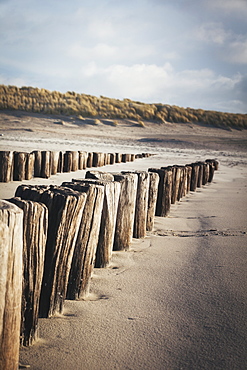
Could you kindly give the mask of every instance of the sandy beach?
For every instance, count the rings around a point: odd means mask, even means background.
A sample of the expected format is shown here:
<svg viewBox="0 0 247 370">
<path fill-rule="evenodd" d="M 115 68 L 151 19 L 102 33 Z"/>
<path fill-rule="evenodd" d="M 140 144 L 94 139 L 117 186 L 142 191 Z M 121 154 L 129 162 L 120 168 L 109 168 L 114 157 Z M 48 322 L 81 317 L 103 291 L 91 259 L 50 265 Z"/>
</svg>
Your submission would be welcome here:
<svg viewBox="0 0 247 370">
<path fill-rule="evenodd" d="M 21 348 L 20 362 L 31 365 L 31 369 L 44 370 L 148 369 L 168 370 L 185 369 L 205 369 L 244 370 L 247 366 L 246 341 L 247 333 L 247 276 L 246 272 L 247 252 L 247 131 L 228 130 L 191 124 L 160 125 L 146 122 L 144 127 L 138 127 L 136 123 L 128 121 L 120 122 L 115 128 L 109 120 L 97 126 L 88 121 L 83 125 L 71 118 L 51 117 L 20 112 L 2 112 L 0 116 L 0 150 L 76 150 L 133 153 L 150 152 L 152 157 L 99 168 L 104 171 L 141 170 L 175 164 L 184 164 L 215 157 L 221 164 L 212 182 L 185 197 L 173 206 L 167 218 L 156 217 L 154 229 L 145 239 L 134 239 L 129 252 L 113 252 L 112 264 L 107 269 L 95 269 L 90 286 L 90 295 L 86 301 L 66 301 L 64 314 L 53 318 L 39 320 L 39 340 L 31 348 Z M 38 184 L 60 184 L 71 179 L 84 177 L 85 170 L 71 173 L 54 175 L 49 179 L 33 179 L 21 183 Z M 13 197 L 19 182 L 6 183 L 0 183 L 0 199 Z"/>
</svg>

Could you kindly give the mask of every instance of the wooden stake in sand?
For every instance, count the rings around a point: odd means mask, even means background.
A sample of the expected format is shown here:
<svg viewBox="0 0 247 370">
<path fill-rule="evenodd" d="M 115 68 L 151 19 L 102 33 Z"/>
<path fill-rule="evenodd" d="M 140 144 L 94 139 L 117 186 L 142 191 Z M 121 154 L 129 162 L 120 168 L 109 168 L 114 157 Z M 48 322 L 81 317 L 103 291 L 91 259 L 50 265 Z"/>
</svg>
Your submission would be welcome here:
<svg viewBox="0 0 247 370">
<path fill-rule="evenodd" d="M 116 223 L 117 209 L 119 200 L 120 190 L 120 183 L 111 180 L 91 179 L 78 180 L 74 179 L 73 180 L 74 183 L 78 183 L 83 185 L 92 184 L 97 185 L 104 186 L 104 197 L 100 228 L 97 249 L 96 254 L 95 267 L 99 268 L 103 268 L 107 266 L 110 262 L 112 255 L 113 246 L 115 229 Z M 100 173 L 100 177 L 103 175 Z"/>
<path fill-rule="evenodd" d="M 50 162 L 51 170 L 51 175 L 53 175 L 57 174 L 58 170 L 58 165 L 60 153 L 59 151 L 51 151 L 50 154 L 50 160 L 51 164 Z"/>
<path fill-rule="evenodd" d="M 22 185 L 17 188 L 16 195 L 24 199 L 35 200 L 45 204 L 48 208 L 49 212 L 49 220 L 48 233 L 46 247 L 44 273 L 41 292 L 40 303 L 40 317 L 49 317 L 53 315 L 57 312 L 62 313 L 64 301 L 66 296 L 69 274 L 76 241 L 81 221 L 83 209 L 86 201 L 86 194 L 77 192 L 71 189 L 61 187 L 45 186 L 28 186 Z"/>
<path fill-rule="evenodd" d="M 44 178 L 50 178 L 51 174 L 50 157 L 50 151 L 42 151 L 41 154 L 41 159 L 42 157 L 41 164 L 41 177 Z"/>
<path fill-rule="evenodd" d="M 91 275 L 94 267 L 96 251 L 98 241 L 101 217 L 103 204 L 104 192 L 103 186 L 101 186 L 90 184 L 84 185 L 77 183 L 73 184 L 69 183 L 64 183 L 64 186 L 67 186 L 83 195 L 87 197 L 84 209 L 82 215 L 80 225 L 73 256 L 69 278 L 67 297 L 69 299 L 82 299 L 88 295 Z"/>
<path fill-rule="evenodd" d="M 33 153 L 35 158 L 34 159 L 34 177 L 41 177 L 41 162 L 42 160 L 41 151 L 34 151 L 31 153 Z"/>
<path fill-rule="evenodd" d="M 13 176 L 13 152 L 11 151 L 0 151 L 0 182 L 8 182 L 12 180 Z"/>
<path fill-rule="evenodd" d="M 147 171 L 157 173 L 159 176 L 158 192 L 157 199 L 155 215 L 161 217 L 166 217 L 168 214 L 170 210 L 171 202 L 172 188 L 172 184 L 173 174 L 172 167 L 168 166 L 169 167 L 162 167 L 161 169 L 157 169 L 151 168 Z"/>
<path fill-rule="evenodd" d="M 130 244 L 132 240 L 134 224 L 135 207 L 137 186 L 138 177 L 137 174 L 130 173 L 132 174 L 114 174 L 114 180 L 120 182 L 121 187 L 120 190 L 120 194 L 118 206 L 115 234 L 113 250 L 120 250 L 129 249 Z"/>
<path fill-rule="evenodd" d="M 157 199 L 158 191 L 159 177 L 158 173 L 153 172 L 149 172 L 149 189 L 148 200 L 147 217 L 146 230 L 148 231 L 152 231 L 153 229 L 155 212 L 156 208 Z"/>
<path fill-rule="evenodd" d="M 137 174 L 138 178 L 137 187 L 135 207 L 135 213 L 134 222 L 133 237 L 136 238 L 144 238 L 146 235 L 147 210 L 148 203 L 149 181 L 149 173 L 144 171 L 135 171 L 134 174 Z M 122 171 L 123 174 L 127 174 L 132 173 L 127 171 Z"/>
<path fill-rule="evenodd" d="M 22 200 L 19 198 L 13 198 L 8 200 L 23 210 L 23 280 L 22 303 L 21 337 L 21 344 L 25 346 L 30 346 L 37 337 L 38 317 L 41 288 L 44 266 L 46 239 L 47 239 L 48 219 L 48 210 L 46 206 L 40 203 Z"/>
<path fill-rule="evenodd" d="M 0 370 L 18 370 L 20 337 L 21 311 L 22 283 L 22 253 L 23 247 L 22 243 L 23 229 L 23 214 L 22 210 L 13 204 L 0 199 L 0 287 Z"/>
<path fill-rule="evenodd" d="M 14 152 L 14 161 L 13 176 L 13 180 L 16 181 L 21 181 L 25 179 L 26 171 L 26 165 L 27 153 L 23 152 Z"/>
</svg>

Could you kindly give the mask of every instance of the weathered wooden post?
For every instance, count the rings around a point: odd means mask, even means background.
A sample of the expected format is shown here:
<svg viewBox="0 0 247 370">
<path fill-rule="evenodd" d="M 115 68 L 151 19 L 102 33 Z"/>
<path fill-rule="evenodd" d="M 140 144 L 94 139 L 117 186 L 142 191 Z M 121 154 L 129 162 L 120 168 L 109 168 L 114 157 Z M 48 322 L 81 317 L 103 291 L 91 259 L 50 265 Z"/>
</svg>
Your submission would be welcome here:
<svg viewBox="0 0 247 370">
<path fill-rule="evenodd" d="M 115 162 L 117 163 L 121 163 L 122 161 L 122 154 L 120 153 L 116 153 L 116 157 Z"/>
<path fill-rule="evenodd" d="M 87 152 L 83 151 L 79 151 L 79 160 L 78 169 L 81 170 L 86 169 L 87 159 Z"/>
<path fill-rule="evenodd" d="M 149 172 L 149 189 L 148 200 L 147 217 L 146 230 L 148 231 L 152 231 L 153 229 L 155 212 L 156 208 L 157 199 L 158 191 L 159 177 L 158 173 L 153 172 Z"/>
<path fill-rule="evenodd" d="M 208 181 L 209 177 L 209 164 L 206 162 L 204 162 L 203 165 L 203 172 L 202 185 L 206 185 Z"/>
<path fill-rule="evenodd" d="M 50 178 L 51 174 L 50 157 L 50 151 L 41 151 L 41 158 L 42 156 L 41 165 L 41 177 L 44 178 Z"/>
<path fill-rule="evenodd" d="M 21 316 L 22 279 L 22 253 L 23 247 L 22 243 L 23 231 L 23 214 L 22 210 L 13 204 L 0 199 L 0 287 L 0 370 L 17 370 L 19 361 L 20 332 Z"/>
<path fill-rule="evenodd" d="M 65 183 L 66 185 L 87 197 L 84 209 L 82 215 L 79 230 L 77 237 L 71 265 L 67 294 L 67 299 L 82 299 L 88 295 L 91 275 L 94 267 L 96 251 L 98 241 L 104 194 L 104 190 L 103 186 L 89 184 L 85 185 L 77 183 L 73 184 L 69 183 Z"/>
<path fill-rule="evenodd" d="M 21 196 L 22 199 L 27 199 L 39 201 L 47 206 L 49 211 L 49 217 L 48 232 L 46 248 L 44 271 L 40 301 L 40 317 L 49 317 L 58 312 L 62 313 L 67 290 L 70 269 L 76 241 L 81 221 L 83 209 L 86 201 L 86 194 L 77 192 L 69 188 L 50 186 L 22 186 L 17 187 L 16 196 Z"/>
<path fill-rule="evenodd" d="M 16 181 L 21 181 L 25 179 L 26 171 L 26 165 L 27 153 L 23 152 L 14 152 L 14 161 L 13 176 L 13 180 Z"/>
<path fill-rule="evenodd" d="M 70 151 L 66 151 L 64 154 L 64 159 L 63 172 L 68 173 L 66 172 L 71 172 L 72 170 L 72 160 L 73 162 L 72 152 Z"/>
<path fill-rule="evenodd" d="M 35 157 L 34 153 L 27 153 L 26 156 L 26 162 L 25 175 L 25 179 L 28 180 L 32 179 L 34 174 L 34 165 Z"/>
<path fill-rule="evenodd" d="M 181 174 L 181 167 L 179 166 L 173 166 L 173 184 L 172 189 L 171 204 L 175 204 L 175 203 L 178 199 L 179 186 L 180 182 Z"/>
<path fill-rule="evenodd" d="M 198 188 L 202 187 L 203 177 L 203 162 L 197 162 L 198 166 L 198 175 L 197 186 Z"/>
<path fill-rule="evenodd" d="M 136 195 L 135 210 L 134 224 L 133 235 L 134 238 L 144 238 L 146 235 L 147 210 L 148 202 L 149 180 L 149 173 L 144 171 L 135 171 L 134 174 L 137 174 L 138 178 Z M 128 174 L 132 172 L 126 171 L 122 171 L 123 174 Z"/>
<path fill-rule="evenodd" d="M 151 172 L 158 173 L 159 177 L 159 182 L 157 200 L 155 215 L 157 216 L 164 217 L 169 213 L 171 204 L 172 188 L 173 176 L 172 167 L 168 166 L 169 167 L 162 167 L 161 169 L 157 169 L 151 168 L 147 171 Z"/>
<path fill-rule="evenodd" d="M 135 154 L 131 154 L 130 157 L 130 161 L 132 161 L 132 163 L 135 159 Z"/>
<path fill-rule="evenodd" d="M 94 171 L 87 171 L 85 175 L 85 178 L 88 179 L 102 180 L 109 181 L 114 181 L 114 175 L 111 173 L 106 172 L 102 171 L 92 170 Z M 75 180 L 72 181 L 76 181 L 76 178 Z M 84 179 L 79 179 L 82 180 Z"/>
<path fill-rule="evenodd" d="M 87 168 L 89 168 L 93 167 L 93 153 L 91 152 L 88 153 L 87 162 Z"/>
<path fill-rule="evenodd" d="M 110 163 L 111 165 L 115 164 L 116 158 L 116 154 L 114 153 L 110 153 Z"/>
<path fill-rule="evenodd" d="M 58 166 L 57 171 L 58 173 L 62 173 L 63 172 L 64 164 L 64 152 L 62 151 L 59 152 Z"/>
<path fill-rule="evenodd" d="M 34 154 L 34 177 L 41 177 L 41 162 L 42 160 L 41 151 L 37 151 L 39 150 L 31 152 Z"/>
<path fill-rule="evenodd" d="M 99 235 L 97 249 L 96 254 L 95 267 L 102 268 L 107 266 L 111 260 L 112 254 L 114 237 L 116 221 L 117 209 L 119 200 L 120 190 L 120 183 L 111 180 L 93 179 L 83 179 L 78 181 L 73 179 L 74 183 L 82 185 L 86 185 L 90 184 L 104 186 L 104 197 L 102 213 Z"/>
<path fill-rule="evenodd" d="M 194 192 L 196 191 L 198 180 L 199 167 L 197 163 L 192 163 L 191 165 L 192 169 L 191 178 L 190 190 Z"/>
<path fill-rule="evenodd" d="M 58 170 L 58 165 L 59 161 L 60 153 L 59 151 L 51 151 L 50 154 L 50 160 L 51 164 L 50 162 L 51 170 L 51 175 L 53 175 L 57 174 Z"/>
<path fill-rule="evenodd" d="M 73 151 L 71 152 L 72 154 L 72 162 L 71 171 L 78 171 L 79 159 L 79 152 L 77 151 Z"/>
<path fill-rule="evenodd" d="M 25 346 L 29 346 L 37 339 L 38 319 L 40 297 L 44 266 L 45 250 L 47 236 L 48 222 L 48 210 L 46 206 L 40 203 L 22 200 L 19 198 L 13 198 L 8 201 L 13 203 L 23 210 L 23 280 L 22 303 L 21 336 L 21 344 Z"/>
<path fill-rule="evenodd" d="M 116 227 L 114 241 L 114 250 L 120 250 L 129 249 L 130 244 L 132 240 L 134 223 L 135 208 L 137 185 L 137 174 L 114 174 L 114 180 L 120 182 L 121 187 L 117 214 Z"/>
<path fill-rule="evenodd" d="M 13 152 L 11 151 L 0 151 L 0 182 L 8 182 L 12 180 L 13 178 Z"/>
<path fill-rule="evenodd" d="M 191 192 L 190 191 L 191 183 L 192 167 L 191 165 L 186 165 L 187 171 L 187 193 Z"/>
</svg>

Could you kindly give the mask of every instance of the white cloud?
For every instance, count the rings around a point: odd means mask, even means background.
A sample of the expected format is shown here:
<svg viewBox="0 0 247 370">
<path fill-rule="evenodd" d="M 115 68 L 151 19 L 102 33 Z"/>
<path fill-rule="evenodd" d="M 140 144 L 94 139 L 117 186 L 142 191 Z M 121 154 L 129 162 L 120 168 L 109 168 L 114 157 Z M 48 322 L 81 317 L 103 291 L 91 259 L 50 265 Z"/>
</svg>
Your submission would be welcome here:
<svg viewBox="0 0 247 370">
<path fill-rule="evenodd" d="M 242 64 L 247 64 L 247 39 L 242 39 L 244 40 L 238 39 L 229 44 L 228 49 L 229 49 L 227 53 L 226 54 L 226 60 L 230 61 L 231 63 Z"/>
<path fill-rule="evenodd" d="M 224 28 L 222 24 L 217 22 L 208 22 L 210 23 L 205 23 L 200 26 L 196 33 L 196 37 L 200 40 L 205 42 L 218 44 L 221 45 L 230 37 L 230 32 L 227 32 Z"/>
</svg>

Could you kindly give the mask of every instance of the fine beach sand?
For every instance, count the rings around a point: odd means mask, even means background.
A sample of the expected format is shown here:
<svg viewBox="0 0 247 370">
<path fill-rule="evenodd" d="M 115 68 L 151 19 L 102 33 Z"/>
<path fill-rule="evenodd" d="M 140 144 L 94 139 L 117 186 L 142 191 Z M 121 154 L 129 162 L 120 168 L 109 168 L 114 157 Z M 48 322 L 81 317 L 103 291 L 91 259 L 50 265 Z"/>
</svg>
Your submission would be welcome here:
<svg viewBox="0 0 247 370">
<path fill-rule="evenodd" d="M 77 124 L 72 118 L 51 117 L 20 112 L 0 112 L 0 150 L 76 150 L 133 153 L 151 152 L 154 156 L 132 162 L 101 167 L 100 170 L 112 172 L 124 170 L 146 170 L 151 167 L 188 163 L 215 157 L 220 163 L 219 171 L 215 172 L 214 181 L 183 198 L 180 202 L 172 206 L 169 216 L 165 218 L 156 217 L 154 231 L 141 240 L 134 239 L 129 251 L 113 253 L 111 265 L 105 269 L 95 269 L 90 286 L 90 295 L 86 301 L 66 301 L 64 314 L 53 318 L 39 320 L 39 340 L 31 348 L 22 348 L 20 352 L 20 363 L 30 364 L 31 369 L 57 370 L 140 369 L 237 369 L 247 369 L 246 341 L 247 281 L 246 267 L 247 257 L 247 131 L 230 131 L 190 124 L 157 125 L 148 122 L 143 129 L 133 122 L 126 121 L 115 126 L 108 120 L 96 126 L 89 122 Z M 55 175 L 48 179 L 36 179 L 21 182 L 32 184 L 58 184 L 85 175 L 85 170 L 71 173 Z M 19 182 L 0 183 L 0 195 L 3 200 L 12 197 Z"/>
</svg>

